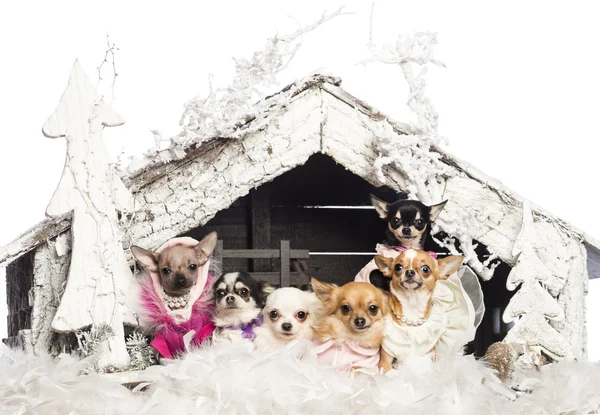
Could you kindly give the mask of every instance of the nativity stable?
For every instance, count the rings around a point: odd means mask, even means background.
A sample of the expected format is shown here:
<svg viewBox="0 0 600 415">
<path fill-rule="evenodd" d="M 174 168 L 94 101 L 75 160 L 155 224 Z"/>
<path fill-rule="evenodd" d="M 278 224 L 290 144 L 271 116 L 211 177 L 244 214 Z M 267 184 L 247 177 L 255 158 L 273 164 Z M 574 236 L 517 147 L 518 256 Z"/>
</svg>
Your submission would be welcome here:
<svg viewBox="0 0 600 415">
<path fill-rule="evenodd" d="M 370 192 L 391 202 L 401 190 L 429 204 L 449 200 L 434 227 L 435 251 L 465 254 L 467 266 L 480 277 L 485 297 L 486 314 L 470 350 L 480 357 L 491 343 L 502 341 L 525 344 L 556 361 L 586 357 L 586 324 L 585 301 L 588 279 L 600 277 L 600 243 L 505 188 L 502 184 L 427 142 L 409 125 L 397 123 L 342 89 L 338 78 L 316 74 L 291 85 L 260 103 L 261 110 L 236 124 L 232 134 L 160 150 L 141 167 L 110 180 L 110 172 L 103 173 L 113 197 L 110 201 L 94 200 L 96 212 L 112 209 L 119 229 L 107 227 L 98 231 L 111 250 L 117 265 L 128 260 L 127 278 L 132 278 L 133 263 L 129 247 L 133 244 L 153 249 L 175 236 L 189 236 L 199 239 L 211 231 L 218 231 L 219 243 L 216 253 L 223 271 L 249 271 L 258 278 L 281 286 L 306 284 L 310 276 L 340 284 L 350 281 L 374 254 L 375 245 L 383 239 L 385 226 L 368 202 Z M 98 298 L 100 284 L 84 283 L 69 289 L 75 266 L 84 274 L 91 254 L 72 248 L 85 237 L 76 235 L 76 227 L 84 223 L 85 199 L 61 200 L 49 206 L 49 217 L 0 250 L 0 264 L 7 266 L 8 344 L 21 346 L 35 353 L 68 351 L 77 346 L 72 333 L 89 325 L 100 311 L 88 305 L 77 317 L 73 315 L 86 300 L 72 301 L 67 311 L 62 296 Z M 68 105 L 69 94 L 93 95 L 77 62 L 61 105 Z M 60 107 L 43 128 L 49 137 L 69 136 L 63 116 Z M 123 123 L 118 115 L 105 108 L 96 131 Z M 136 320 L 125 310 L 121 310 L 125 333 Z M 115 307 L 115 298 L 101 308 Z M 74 143 L 69 143 L 73 155 L 78 151 Z M 104 293 L 116 296 L 117 289 Z"/>
</svg>

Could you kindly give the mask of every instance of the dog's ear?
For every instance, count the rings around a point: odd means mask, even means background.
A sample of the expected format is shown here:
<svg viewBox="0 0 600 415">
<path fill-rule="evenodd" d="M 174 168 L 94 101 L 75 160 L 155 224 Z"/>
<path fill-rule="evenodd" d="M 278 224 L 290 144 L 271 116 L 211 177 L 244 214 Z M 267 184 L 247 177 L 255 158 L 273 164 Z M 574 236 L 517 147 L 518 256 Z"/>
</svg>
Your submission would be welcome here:
<svg viewBox="0 0 600 415">
<path fill-rule="evenodd" d="M 217 240 L 217 232 L 211 232 L 206 236 L 194 247 L 197 257 L 199 261 L 199 265 L 203 265 L 208 261 L 216 246 Z"/>
<path fill-rule="evenodd" d="M 387 219 L 388 208 L 388 204 L 385 202 L 379 199 L 375 196 L 371 194 L 370 197 L 371 202 L 381 219 Z"/>
<path fill-rule="evenodd" d="M 263 307 L 265 306 L 267 297 L 276 290 L 276 288 L 270 284 L 262 281 L 258 282 L 258 286 L 260 294 L 261 302 L 258 306 Z"/>
<path fill-rule="evenodd" d="M 446 279 L 455 272 L 456 272 L 461 265 L 463 261 L 463 256 L 448 256 L 448 257 L 437 260 L 438 266 L 439 279 Z"/>
<path fill-rule="evenodd" d="M 380 255 L 378 255 L 374 257 L 375 264 L 376 264 L 378 269 L 382 272 L 385 277 L 387 277 L 391 278 L 392 276 L 392 272 L 393 260 L 392 258 L 388 258 Z"/>
<path fill-rule="evenodd" d="M 156 272 L 158 269 L 158 255 L 150 250 L 146 250 L 137 246 L 131 246 L 131 251 L 133 255 L 140 264 L 150 272 Z"/>
<path fill-rule="evenodd" d="M 311 286 L 314 293 L 322 302 L 329 302 L 333 297 L 338 286 L 334 284 L 325 283 L 318 280 L 314 278 L 311 278 Z"/>
<path fill-rule="evenodd" d="M 442 211 L 444 207 L 447 202 L 447 200 L 435 205 L 429 207 L 429 212 L 430 222 L 433 223 L 437 219 L 439 215 Z"/>
</svg>

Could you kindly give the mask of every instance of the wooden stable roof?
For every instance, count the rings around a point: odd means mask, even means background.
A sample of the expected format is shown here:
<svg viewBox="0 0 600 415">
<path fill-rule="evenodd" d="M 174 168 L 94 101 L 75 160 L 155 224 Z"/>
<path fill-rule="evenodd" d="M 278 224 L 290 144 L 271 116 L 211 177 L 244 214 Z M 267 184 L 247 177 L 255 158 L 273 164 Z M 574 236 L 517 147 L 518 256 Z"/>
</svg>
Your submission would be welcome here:
<svg viewBox="0 0 600 415">
<path fill-rule="evenodd" d="M 123 179 L 134 195 L 143 193 L 143 189 L 201 159 L 209 165 L 230 155 L 243 154 L 245 142 L 260 134 L 263 141 L 265 136 L 271 134 L 270 143 L 282 142 L 281 147 L 288 147 L 278 152 L 267 147 L 268 156 L 280 158 L 278 164 L 284 168 L 252 173 L 250 181 L 236 194 L 227 195 L 225 205 L 216 206 L 201 217 L 195 217 L 170 230 L 160 229 L 154 239 L 148 235 L 134 236 L 136 242 L 141 239 L 150 247 L 157 244 L 158 238 L 171 237 L 186 231 L 186 227 L 197 226 L 207 221 L 217 212 L 213 209 L 222 209 L 253 187 L 257 187 L 284 172 L 304 163 L 310 155 L 321 152 L 331 157 L 349 170 L 376 185 L 382 185 L 373 173 L 371 167 L 376 156 L 370 146 L 372 135 L 369 124 L 389 123 L 397 137 L 411 133 L 410 126 L 394 122 L 372 107 L 343 90 L 339 79 L 331 76 L 315 75 L 285 88 L 280 92 L 292 92 L 290 102 L 264 114 L 268 124 L 285 124 L 287 129 L 253 131 L 251 126 L 257 119 L 250 119 L 238 125 L 238 133 L 247 128 L 248 134 L 239 138 L 218 137 L 199 145 L 189 145 L 183 158 L 165 163 L 153 163 Z M 494 247 L 500 258 L 509 264 L 514 262 L 509 241 L 513 241 L 519 231 L 520 214 L 523 198 L 473 167 L 438 148 L 434 148 L 441 156 L 442 161 L 452 169 L 454 176 L 445 184 L 452 203 L 474 205 L 479 211 L 488 213 L 493 223 L 473 238 Z M 59 218 L 44 220 L 4 247 L 0 248 L 0 265 L 6 264 L 69 229 L 71 221 L 70 214 Z M 588 253 L 588 268 L 591 278 L 600 277 L 600 243 L 585 233 L 538 207 L 532 207 L 539 223 L 550 223 L 562 233 L 585 243 Z M 309 138 L 297 149 L 298 141 L 291 138 L 294 133 Z M 402 175 L 391 175 L 392 184 L 402 187 Z M 241 150 L 229 151 L 232 147 L 242 145 Z M 277 95 L 269 98 L 275 102 Z"/>
</svg>

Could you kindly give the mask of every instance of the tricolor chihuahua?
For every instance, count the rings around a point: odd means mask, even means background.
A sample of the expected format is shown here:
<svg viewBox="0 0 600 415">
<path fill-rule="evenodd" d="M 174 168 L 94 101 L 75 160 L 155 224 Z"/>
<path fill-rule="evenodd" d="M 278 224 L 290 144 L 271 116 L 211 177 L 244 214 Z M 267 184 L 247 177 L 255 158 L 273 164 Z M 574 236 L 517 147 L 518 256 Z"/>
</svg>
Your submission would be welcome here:
<svg viewBox="0 0 600 415">
<path fill-rule="evenodd" d="M 447 201 L 431 206 L 427 206 L 416 200 L 409 200 L 401 199 L 389 204 L 379 199 L 373 195 L 370 195 L 371 202 L 381 219 L 385 220 L 389 226 L 386 231 L 387 241 L 388 245 L 399 245 L 405 248 L 420 249 L 424 249 L 426 241 L 430 235 L 431 227 L 443 209 Z"/>
<path fill-rule="evenodd" d="M 447 279 L 451 275 L 459 268 L 463 260 L 463 256 L 451 256 L 438 260 L 425 251 L 409 249 L 399 254 L 395 259 L 375 255 L 375 262 L 385 277 L 391 279 L 390 292 L 391 292 L 389 304 L 391 309 L 390 318 L 396 325 L 417 327 L 425 323 L 429 317 L 432 309 L 432 295 L 438 281 Z M 402 360 L 403 356 L 396 356 L 385 353 L 382 349 L 381 366 L 385 371 L 390 369 L 394 357 Z M 393 336 L 392 330 L 386 330 L 386 336 Z"/>
<path fill-rule="evenodd" d="M 213 343 L 240 341 L 244 338 L 252 342 L 256 336 L 253 329 L 262 325 L 263 319 L 261 312 L 265 304 L 267 296 L 276 289 L 266 283 L 254 280 L 251 275 L 243 272 L 233 272 L 221 276 L 214 284 L 215 313 L 213 320 L 216 328 L 213 334 Z"/>
<path fill-rule="evenodd" d="M 427 206 L 419 201 L 413 200 L 400 199 L 392 203 L 388 203 L 379 199 L 373 195 L 370 195 L 371 202 L 378 214 L 380 218 L 387 222 L 386 237 L 386 244 L 391 247 L 399 247 L 409 249 L 425 249 L 425 243 L 429 239 L 432 225 L 438 217 L 445 205 L 447 201 L 431 206 Z M 376 269 L 371 272 L 369 278 L 370 282 L 379 288 L 389 291 L 389 280 L 383 277 L 383 273 Z"/>
</svg>

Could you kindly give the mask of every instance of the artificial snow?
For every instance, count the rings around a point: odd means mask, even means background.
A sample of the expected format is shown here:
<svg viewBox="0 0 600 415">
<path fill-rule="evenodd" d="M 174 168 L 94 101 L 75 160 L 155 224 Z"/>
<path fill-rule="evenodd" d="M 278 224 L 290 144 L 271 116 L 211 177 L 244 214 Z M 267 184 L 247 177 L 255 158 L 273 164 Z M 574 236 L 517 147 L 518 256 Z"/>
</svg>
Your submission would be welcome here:
<svg viewBox="0 0 600 415">
<path fill-rule="evenodd" d="M 271 353 L 250 351 L 245 342 L 214 346 L 193 352 L 178 360 L 167 361 L 138 373 L 135 377 L 146 380 L 130 391 L 109 377 L 95 373 L 81 374 L 90 363 L 64 354 L 53 360 L 49 356 L 34 357 L 11 351 L 3 345 L 0 349 L 0 414 L 61 414 L 72 413 L 95 414 L 181 414 L 192 413 L 231 414 L 242 413 L 257 414 L 306 413 L 353 414 L 403 413 L 418 414 L 557 414 L 561 413 L 584 414 L 600 408 L 600 366 L 596 363 L 561 363 L 544 367 L 543 371 L 521 382 L 533 391 L 521 395 L 513 402 L 502 390 L 503 386 L 489 374 L 489 370 L 471 356 L 438 356 L 436 363 L 408 365 L 387 375 L 360 375 L 352 379 L 317 363 L 315 353 L 309 343 L 301 343 Z"/>
</svg>

